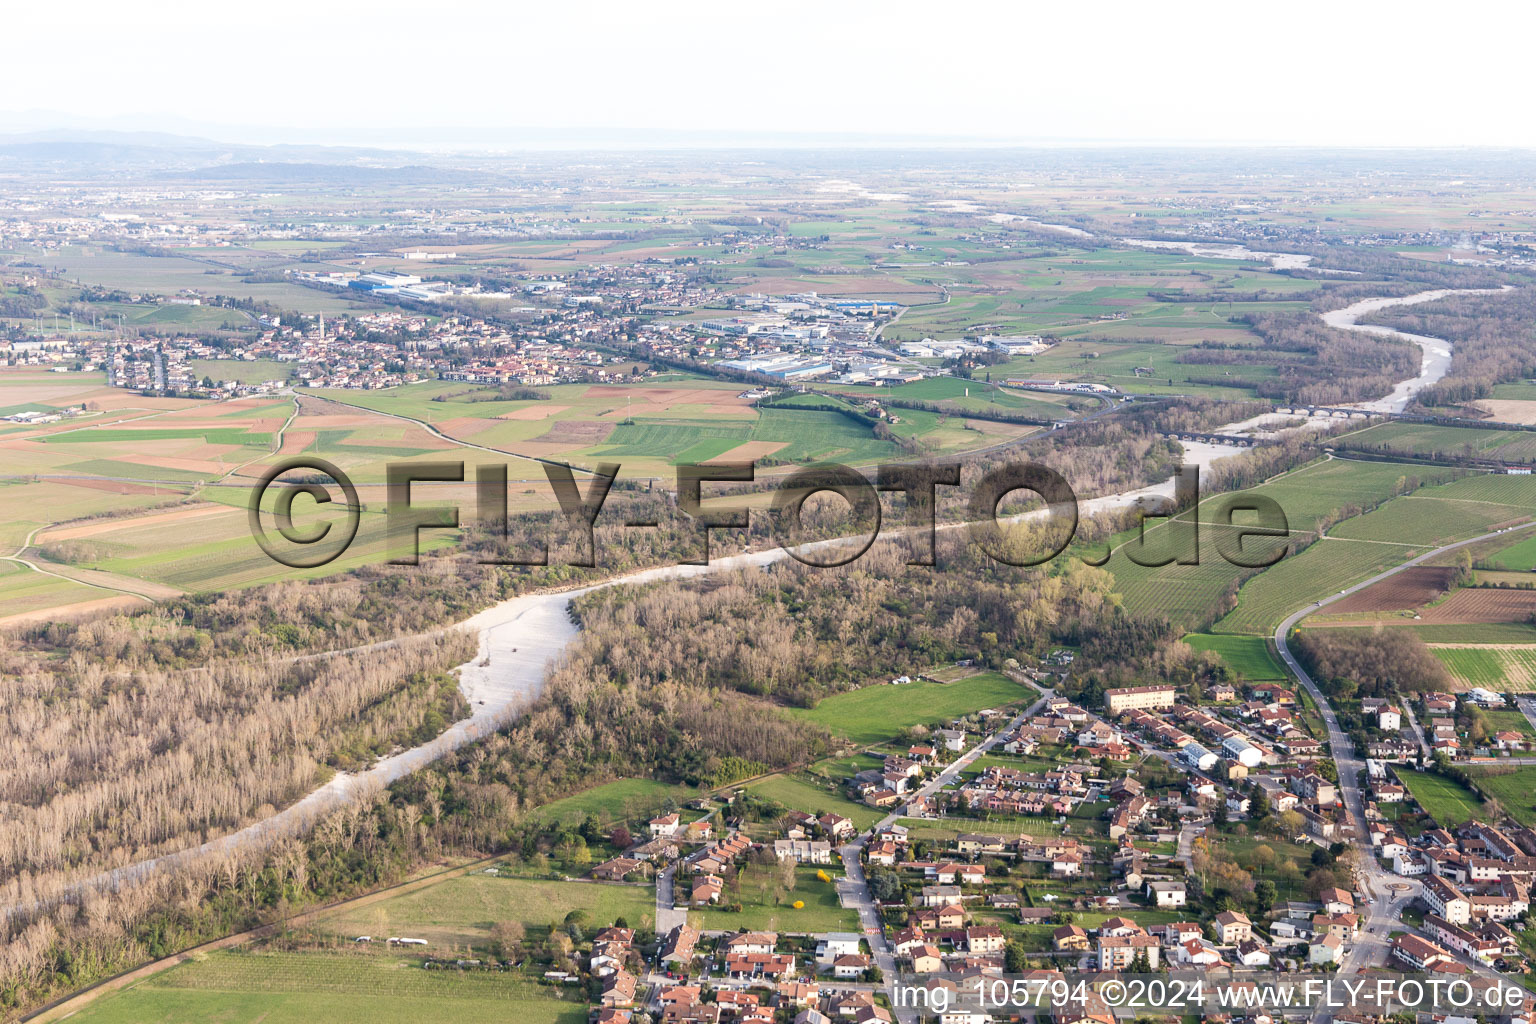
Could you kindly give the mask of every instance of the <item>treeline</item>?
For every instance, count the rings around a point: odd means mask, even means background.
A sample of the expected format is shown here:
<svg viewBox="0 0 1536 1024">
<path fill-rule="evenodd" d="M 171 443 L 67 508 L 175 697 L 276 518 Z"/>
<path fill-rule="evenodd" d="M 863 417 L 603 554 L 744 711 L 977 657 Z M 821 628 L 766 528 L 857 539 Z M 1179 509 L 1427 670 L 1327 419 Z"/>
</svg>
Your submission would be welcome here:
<svg viewBox="0 0 1536 1024">
<path fill-rule="evenodd" d="M 259 819 L 317 787 L 323 767 L 347 768 L 436 734 L 468 709 L 443 683 L 445 670 L 474 656 L 475 639 L 455 631 L 317 659 L 221 659 L 185 671 L 116 667 L 85 652 L 134 647 L 128 636 L 154 624 L 118 616 L 83 624 L 76 633 L 81 646 L 62 662 L 14 648 L 4 651 L 0 690 L 0 809 L 6 823 L 0 842 L 0 905 L 32 902 L 77 879 L 189 846 Z"/>
<path fill-rule="evenodd" d="M 1219 288 L 1200 291 L 1169 288 L 1149 290 L 1146 295 L 1157 302 L 1188 304 L 1206 304 L 1264 302 L 1294 302 L 1307 299 L 1319 294 L 1320 290 L 1311 292 L 1281 291 L 1269 289 L 1240 290 L 1229 288 Z"/>
<path fill-rule="evenodd" d="M 452 401 L 474 403 L 497 401 L 541 401 L 550 400 L 552 396 L 548 391 L 534 387 L 509 383 L 504 383 L 499 385 L 469 388 L 463 391 L 440 394 L 430 399 L 435 402 L 443 402 Z"/>
<path fill-rule="evenodd" d="M 1382 296 L 1401 296 L 1438 288 L 1496 288 L 1514 279 L 1502 270 L 1408 258 L 1387 250 L 1361 246 L 1330 246 L 1317 251 L 1311 269 L 1284 271 L 1289 276 L 1314 280 L 1321 276 L 1320 271 L 1328 270 L 1375 280 L 1348 281 L 1335 275 L 1328 278 L 1324 293 L 1313 301 L 1312 308 L 1319 312 L 1345 307 L 1361 299 Z"/>
<path fill-rule="evenodd" d="M 1353 627 L 1334 629 L 1309 629 L 1298 634 L 1296 641 L 1297 659 L 1331 696 L 1348 699 L 1375 697 L 1391 698 L 1402 693 L 1448 689 L 1452 681 L 1446 668 L 1417 635 L 1404 628 Z"/>
<path fill-rule="evenodd" d="M 958 408 L 939 402 L 878 396 L 880 401 L 886 408 L 905 409 L 930 412 L 941 416 L 983 420 L 1021 425 L 1049 425 L 1056 420 L 1001 407 L 974 408 Z"/>
<path fill-rule="evenodd" d="M 1258 396 L 1279 401 L 1331 405 L 1375 399 L 1390 393 L 1399 381 L 1419 375 L 1422 352 L 1407 340 L 1340 330 L 1326 326 L 1312 313 L 1289 314 L 1250 314 L 1237 318 L 1266 341 L 1264 347 L 1251 350 L 1229 350 L 1221 355 L 1233 357 L 1233 363 L 1267 364 L 1273 362 L 1277 351 L 1281 353 L 1275 378 L 1255 380 Z M 1192 361 L 1214 359 L 1210 352 L 1187 353 Z"/>
</svg>

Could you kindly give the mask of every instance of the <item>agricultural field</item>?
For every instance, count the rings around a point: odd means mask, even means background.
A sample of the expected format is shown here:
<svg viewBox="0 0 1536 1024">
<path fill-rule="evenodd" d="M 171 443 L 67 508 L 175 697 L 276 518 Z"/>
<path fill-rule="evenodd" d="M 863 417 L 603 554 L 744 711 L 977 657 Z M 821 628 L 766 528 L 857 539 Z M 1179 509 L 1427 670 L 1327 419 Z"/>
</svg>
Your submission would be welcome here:
<svg viewBox="0 0 1536 1024">
<path fill-rule="evenodd" d="M 1518 463 L 1536 462 L 1536 432 L 1395 422 L 1369 426 L 1340 438 L 1341 443 L 1356 448 L 1391 453 L 1438 456 L 1444 458 L 1471 456 Z"/>
<path fill-rule="evenodd" d="M 813 709 L 789 709 L 788 714 L 815 722 L 832 732 L 860 744 L 878 743 L 911 726 L 940 722 L 983 709 L 1006 706 L 1033 699 L 1037 693 L 996 673 L 986 672 L 956 682 L 943 684 L 920 681 L 899 685 L 873 685 L 823 698 Z"/>
<path fill-rule="evenodd" d="M 242 383 L 260 384 L 270 381 L 283 381 L 289 379 L 292 369 L 292 365 L 272 360 L 245 360 L 223 359 L 211 360 L 193 359 L 188 364 L 199 380 L 206 377 L 216 382 L 232 380 Z"/>
<path fill-rule="evenodd" d="M 168 295 L 187 289 L 213 294 L 228 294 L 270 303 L 296 312 L 334 314 L 365 311 L 372 308 L 340 291 L 314 289 L 287 282 L 253 283 L 240 280 L 228 266 L 217 266 L 188 255 L 155 256 L 113 251 L 94 246 L 70 245 L 48 252 L 49 267 L 57 267 L 69 279 L 123 292 Z M 219 323 L 250 323 L 244 314 L 211 306 L 161 306 L 151 303 L 121 304 L 125 320 L 135 311 L 141 316 L 160 311 L 181 311 L 177 315 L 204 314 L 204 327 L 212 323 L 208 314 L 219 314 Z M 302 261 L 276 253 L 260 253 L 253 250 L 240 263 L 240 272 L 279 270 L 302 265 Z M 230 250 L 220 249 L 219 261 L 233 264 Z M 305 246 L 316 247 L 325 244 L 310 242 Z"/>
<path fill-rule="evenodd" d="M 1421 607 L 1443 595 L 1453 582 L 1454 572 L 1450 567 L 1416 566 L 1355 593 L 1328 606 L 1328 617 L 1368 613 L 1399 611 Z"/>
<path fill-rule="evenodd" d="M 1515 645 L 1536 643 L 1536 626 L 1522 623 L 1485 623 L 1454 625 L 1427 625 L 1416 622 L 1397 620 L 1384 620 L 1381 624 L 1385 626 L 1410 630 L 1428 644 L 1450 644 L 1467 643 L 1497 645 Z"/>
<path fill-rule="evenodd" d="M 1510 646 L 1431 644 L 1431 650 L 1453 676 L 1460 689 L 1480 687 L 1502 692 L 1536 690 L 1536 645 L 1522 647 Z"/>
<path fill-rule="evenodd" d="M 1100 404 L 1098 400 L 1005 388 L 996 383 L 952 377 L 933 377 L 924 380 L 887 387 L 872 393 L 870 389 L 845 388 L 834 385 L 829 388 L 853 399 L 888 396 L 895 399 L 936 403 L 958 412 L 1004 412 L 1038 417 L 1048 421 L 1067 417 L 1076 411 L 1094 408 Z"/>
<path fill-rule="evenodd" d="M 1536 381 L 1527 379 L 1522 381 L 1499 384 L 1495 385 L 1492 390 L 1492 397 L 1496 399 L 1514 401 L 1531 401 L 1536 402 Z"/>
<path fill-rule="evenodd" d="M 1478 475 L 1422 488 L 1391 500 L 1364 515 L 1345 520 L 1300 555 L 1288 558 L 1250 580 L 1239 593 L 1238 606 L 1214 627 L 1216 632 L 1267 633 L 1291 612 L 1437 546 L 1528 517 L 1535 497 L 1526 482 L 1524 491 L 1502 483 L 1520 478 Z M 1423 623 L 1510 622 L 1525 618 L 1517 610 L 1531 600 L 1530 608 L 1536 611 L 1536 592 L 1462 590 L 1419 612 Z M 1366 605 L 1396 597 L 1360 598 Z M 1525 594 L 1530 598 L 1489 596 Z M 1361 470 L 1365 464 L 1346 464 Z M 1417 478 L 1433 480 L 1433 474 Z"/>
<path fill-rule="evenodd" d="M 1226 510 L 1248 493 L 1275 499 L 1284 512 L 1293 538 L 1309 538 L 1319 518 L 1345 506 L 1376 504 L 1416 481 L 1434 485 L 1455 475 L 1452 471 L 1387 463 L 1358 463 L 1328 458 L 1308 464 L 1247 491 L 1213 495 L 1202 500 L 1200 507 L 1200 564 L 1145 567 L 1132 562 L 1123 548 L 1134 539 L 1134 531 L 1110 539 L 1111 556 L 1104 567 L 1114 575 L 1117 589 L 1130 609 L 1164 616 L 1193 629 L 1207 625 L 1225 592 L 1246 580 L 1235 611 L 1213 629 L 1221 633 L 1264 633 L 1312 594 L 1314 600 L 1333 592 L 1325 588 L 1341 578 L 1351 583 L 1370 574 L 1359 567 L 1385 566 L 1410 557 L 1413 549 L 1362 542 L 1332 541 L 1326 558 L 1313 547 L 1261 571 L 1232 566 L 1217 552 L 1222 542 L 1233 543 L 1242 528 L 1225 526 Z M 1266 551 L 1275 541 L 1260 537 L 1243 542 L 1245 551 Z M 1160 524 L 1147 529 L 1148 545 L 1155 548 L 1167 526 Z M 1103 557 L 1103 547 L 1080 552 L 1095 557 Z M 1294 590 L 1298 580 L 1305 581 L 1300 591 Z M 1177 518 L 1187 522 L 1191 512 Z"/>
<path fill-rule="evenodd" d="M 203 956 L 91 1003 L 71 1016 L 71 1020 L 103 1024 L 155 1021 L 216 1021 L 230 1024 L 306 1024 L 318 1020 L 347 1024 L 459 1024 L 466 1020 L 515 1020 L 532 1024 L 581 1024 L 586 1018 L 585 992 L 575 989 L 565 992 L 513 974 L 425 971 L 418 960 L 375 952 L 313 953 L 222 951 Z"/>
<path fill-rule="evenodd" d="M 1235 635 L 1189 634 L 1182 641 L 1199 651 L 1211 651 L 1219 655 L 1231 670 L 1252 681 L 1286 679 L 1288 674 L 1269 648 L 1268 638 Z"/>
<path fill-rule="evenodd" d="M 1415 800 L 1441 827 L 1449 829 L 1479 816 L 1481 812 L 1481 802 L 1475 794 L 1455 781 L 1435 773 L 1406 770 L 1399 773 L 1399 778 Z"/>
<path fill-rule="evenodd" d="M 1536 611 L 1536 591 L 1495 588 L 1464 588 L 1456 591 L 1441 601 L 1419 612 L 1421 622 L 1428 624 L 1525 623 Z"/>
<path fill-rule="evenodd" d="M 436 380 L 378 392 L 301 390 L 338 403 L 428 423 L 449 437 L 531 457 L 564 459 L 586 467 L 601 461 L 619 461 L 628 476 L 671 478 L 673 465 L 690 462 L 763 460 L 789 464 L 829 460 L 865 465 L 902 454 L 896 443 L 875 437 L 872 426 L 847 403 L 847 413 L 812 407 L 839 400 L 815 395 L 758 409 L 741 396 L 743 385 L 679 374 L 675 379 L 622 385 L 560 385 L 542 389 L 548 400 L 481 400 L 490 389 Z M 919 410 L 900 410 L 895 434 L 916 439 L 940 454 L 1022 436 L 1033 427 L 964 419 L 961 411 L 951 418 Z M 1049 410 L 1041 418 L 1060 418 L 1071 413 L 1060 407 L 1037 402 Z"/>
<path fill-rule="evenodd" d="M 1536 825 L 1536 767 L 1528 766 L 1517 767 L 1505 766 L 1468 766 L 1467 772 L 1489 800 L 1496 800 L 1507 814 L 1525 826 Z"/>
<path fill-rule="evenodd" d="M 1536 569 L 1536 534 L 1529 534 L 1512 544 L 1493 553 L 1480 558 L 1478 564 L 1503 571 L 1520 572 L 1531 572 Z"/>
<path fill-rule="evenodd" d="M 1437 547 L 1456 540 L 1490 531 L 1529 517 L 1530 511 L 1515 506 L 1469 501 L 1440 495 L 1459 493 L 1452 486 L 1404 496 L 1367 515 L 1343 522 L 1330 532 L 1330 536 L 1342 539 L 1359 539 Z"/>
<path fill-rule="evenodd" d="M 1338 540 L 1324 538 L 1297 555 L 1285 559 L 1251 579 L 1238 594 L 1238 605 L 1212 628 L 1217 632 L 1269 634 L 1287 616 L 1310 602 L 1327 597 L 1361 580 L 1423 553 L 1423 549 L 1363 541 Z"/>
<path fill-rule="evenodd" d="M 349 905 L 315 917 L 314 927 L 348 939 L 357 935 L 408 935 L 429 940 L 431 950 L 473 946 L 487 943 L 492 925 L 499 921 L 517 921 L 532 929 L 561 922 L 568 913 L 578 910 L 585 912 L 591 925 L 601 928 L 620 916 L 636 927 L 654 920 L 654 889 L 647 885 L 544 880 L 471 874 L 360 906 Z"/>
<path fill-rule="evenodd" d="M 857 932 L 860 928 L 857 911 L 841 906 L 835 880 L 842 873 L 834 866 L 797 865 L 792 872 L 783 866 L 749 863 L 736 875 L 726 874 L 722 904 L 741 903 L 742 911 L 735 912 L 719 908 L 706 908 L 693 913 L 703 930 L 764 930 L 788 933 L 804 933 L 834 931 Z M 822 881 L 818 873 L 826 874 L 832 881 Z M 786 884 L 787 878 L 793 878 L 793 889 Z"/>
</svg>

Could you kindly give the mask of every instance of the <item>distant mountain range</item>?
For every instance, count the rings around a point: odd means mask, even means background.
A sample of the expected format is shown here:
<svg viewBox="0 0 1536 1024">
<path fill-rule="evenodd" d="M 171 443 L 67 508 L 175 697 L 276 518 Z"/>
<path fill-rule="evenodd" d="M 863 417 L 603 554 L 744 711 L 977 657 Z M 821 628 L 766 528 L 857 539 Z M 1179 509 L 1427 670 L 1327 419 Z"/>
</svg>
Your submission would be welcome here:
<svg viewBox="0 0 1536 1024">
<path fill-rule="evenodd" d="M 64 130 L 0 135 L 0 174 L 45 174 L 55 176 L 92 178 L 125 174 L 140 177 L 183 177 L 207 180 L 366 183 L 413 181 L 441 183 L 471 176 L 425 165 L 433 158 L 429 154 L 368 148 L 307 145 L 234 145 L 204 138 L 162 133 Z"/>
</svg>

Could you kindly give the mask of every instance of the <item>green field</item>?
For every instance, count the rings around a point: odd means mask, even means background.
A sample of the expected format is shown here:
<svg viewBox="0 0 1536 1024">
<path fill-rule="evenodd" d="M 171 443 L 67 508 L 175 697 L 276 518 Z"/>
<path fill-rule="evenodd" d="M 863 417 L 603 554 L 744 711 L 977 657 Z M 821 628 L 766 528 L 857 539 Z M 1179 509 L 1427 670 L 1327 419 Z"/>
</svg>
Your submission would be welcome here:
<svg viewBox="0 0 1536 1024">
<path fill-rule="evenodd" d="M 259 384 L 275 380 L 280 381 L 289 380 L 294 364 L 272 360 L 204 359 L 192 359 L 187 363 L 200 382 L 205 376 L 217 383 L 232 380 L 242 383 Z"/>
<path fill-rule="evenodd" d="M 1493 527 L 1528 514 L 1518 507 L 1442 496 L 1459 493 L 1453 485 L 1449 488 L 1435 488 L 1397 499 L 1370 514 L 1346 521 L 1331 531 L 1330 536 L 1343 539 L 1359 539 L 1437 547 L 1456 540 L 1487 532 Z"/>
<path fill-rule="evenodd" d="M 1386 463 L 1360 463 L 1328 458 L 1314 462 L 1246 491 L 1213 495 L 1201 501 L 1199 564 L 1146 567 L 1132 562 L 1124 546 L 1134 538 L 1134 531 L 1118 535 L 1109 541 L 1114 550 L 1107 565 L 1129 610 L 1160 616 L 1190 628 L 1206 626 L 1228 588 L 1245 579 L 1236 609 L 1213 628 L 1217 633 L 1266 634 L 1293 610 L 1408 557 L 1415 549 L 1358 541 L 1326 541 L 1335 547 L 1325 552 L 1313 547 L 1264 570 L 1246 570 L 1229 564 L 1216 549 L 1224 542 L 1234 543 L 1245 519 L 1236 517 L 1237 527 L 1224 526 L 1227 510 L 1249 493 L 1271 498 L 1282 507 L 1293 539 L 1309 539 L 1321 518 L 1349 505 L 1362 506 L 1382 502 L 1413 479 L 1435 485 L 1455 475 L 1451 470 Z M 1148 546 L 1155 552 L 1168 534 L 1160 524 L 1147 529 Z M 1262 538 L 1243 542 L 1245 550 L 1267 551 L 1274 541 Z M 1102 558 L 1103 547 L 1098 545 L 1092 554 Z"/>
<path fill-rule="evenodd" d="M 996 673 L 986 672 L 952 683 L 940 684 L 921 681 L 900 685 L 873 685 L 824 698 L 812 709 L 789 709 L 790 715 L 810 720 L 837 734 L 861 744 L 881 742 L 910 726 L 942 722 L 976 711 L 1032 699 L 1039 694 Z"/>
<path fill-rule="evenodd" d="M 1341 443 L 1360 448 L 1389 452 L 1398 452 L 1452 458 L 1462 456 L 1473 456 L 1496 459 L 1507 462 L 1529 462 L 1536 458 L 1536 432 L 1395 422 L 1372 426 L 1340 438 Z"/>
<path fill-rule="evenodd" d="M 1536 824 L 1536 767 L 1528 766 L 1514 768 L 1482 767 L 1468 766 L 1468 773 L 1490 800 L 1497 800 L 1505 812 L 1522 824 L 1529 826 Z"/>
<path fill-rule="evenodd" d="M 1325 538 L 1296 555 L 1286 558 L 1248 581 L 1239 593 L 1237 607 L 1214 625 L 1213 631 L 1267 635 L 1291 613 L 1423 553 L 1425 549 L 1366 541 L 1336 540 Z"/>
<path fill-rule="evenodd" d="M 743 909 L 738 913 L 716 908 L 698 911 L 697 916 L 703 930 L 764 930 L 795 933 L 835 931 L 856 932 L 860 930 L 857 911 L 840 905 L 834 880 L 843 874 L 839 863 L 824 866 L 800 865 L 794 870 L 795 885 L 792 891 L 784 886 L 780 867 L 750 864 L 742 869 L 738 888 L 733 888 L 734 879 L 728 875 L 722 904 L 740 903 Z M 826 872 L 834 881 L 825 883 L 817 877 L 817 870 Z M 792 906 L 796 900 L 805 904 L 800 909 Z"/>
<path fill-rule="evenodd" d="M 1481 803 L 1475 794 L 1455 781 L 1433 773 L 1405 770 L 1399 773 L 1399 778 L 1422 808 L 1443 828 L 1452 828 L 1480 815 Z"/>
<path fill-rule="evenodd" d="M 797 775 L 776 774 L 749 784 L 747 790 L 758 797 L 779 802 L 787 809 L 814 813 L 833 812 L 848 818 L 861 830 L 870 827 L 885 816 L 885 812 L 850 800 L 844 795 L 841 784 L 844 778 L 830 779 L 819 785 Z"/>
<path fill-rule="evenodd" d="M 1520 623 L 1437 624 L 1423 625 L 1409 622 L 1399 625 L 1390 621 L 1383 624 L 1396 628 L 1410 629 L 1427 643 L 1523 644 L 1536 643 L 1536 626 Z"/>
<path fill-rule="evenodd" d="M 1512 571 L 1528 572 L 1536 569 L 1536 535 L 1529 535 L 1511 545 L 1481 559 L 1480 563 L 1494 568 Z"/>
<path fill-rule="evenodd" d="M 1272 680 L 1288 678 L 1285 669 L 1270 651 L 1268 639 L 1264 637 L 1206 634 L 1189 634 L 1182 641 L 1199 651 L 1211 651 L 1219 655 L 1229 668 L 1249 680 Z"/>
<path fill-rule="evenodd" d="M 597 786 L 577 794 L 541 806 L 529 813 L 529 820 L 545 824 L 579 824 L 589 815 L 594 815 L 604 825 L 653 817 L 668 803 L 680 805 L 699 796 L 698 791 L 686 786 L 663 783 L 652 779 L 623 779 Z"/>
<path fill-rule="evenodd" d="M 1365 515 L 1345 520 L 1301 554 L 1286 559 L 1251 579 L 1241 590 L 1237 607 L 1214 627 L 1217 632 L 1267 634 L 1290 613 L 1435 547 L 1484 532 L 1492 525 L 1527 517 L 1536 506 L 1536 489 L 1518 477 L 1474 475 L 1444 483 L 1434 483 L 1437 471 L 1442 479 L 1451 473 L 1429 468 L 1333 461 L 1352 472 L 1381 474 L 1384 468 L 1401 479 L 1410 473 L 1427 483 L 1417 491 L 1391 500 Z"/>
<path fill-rule="evenodd" d="M 201 440 L 208 444 L 271 447 L 272 434 L 251 432 L 236 428 L 177 429 L 173 428 L 112 429 L 84 428 L 50 435 L 44 439 L 46 443 L 60 444 L 107 443 L 129 443 L 166 440 Z"/>
<path fill-rule="evenodd" d="M 1053 818 L 1000 815 L 988 818 L 947 817 L 941 820 L 912 818 L 901 818 L 898 823 L 907 828 L 910 839 L 933 839 L 950 841 L 962 833 L 1022 833 L 1034 836 L 1055 836 L 1063 834 L 1063 826 Z"/>
<path fill-rule="evenodd" d="M 70 1019 L 95 1024 L 219 1022 L 223 1024 L 308 1024 L 320 1020 L 342 1024 L 457 1024 L 467 1020 L 513 1020 L 535 1024 L 579 1024 L 586 1020 L 585 992 L 574 988 L 563 992 L 511 974 L 425 971 L 418 961 L 374 950 L 343 953 L 304 953 L 225 951 L 207 955 L 89 1004 Z"/>
<path fill-rule="evenodd" d="M 1465 648 L 1432 648 L 1433 653 L 1465 688 L 1483 687 L 1500 691 L 1523 691 L 1536 690 L 1536 648 L 1469 647 Z"/>
<path fill-rule="evenodd" d="M 737 400 L 741 385 L 681 373 L 668 379 L 595 386 L 572 384 L 540 388 L 549 400 L 471 400 L 489 394 L 489 389 L 444 381 L 428 381 L 375 392 L 303 390 L 339 403 L 447 426 L 446 433 L 458 439 L 514 451 L 528 443 L 559 447 L 577 460 L 620 459 L 625 465 L 655 471 L 663 465 L 711 460 L 742 444 L 757 443 L 766 447 L 757 457 L 787 464 L 826 460 L 863 464 L 897 457 L 903 452 L 895 441 L 877 438 L 872 424 L 857 413 L 858 405 L 835 395 L 798 395 L 761 409 Z M 987 422 L 970 431 L 960 417 L 947 418 L 922 410 L 899 410 L 900 422 L 891 428 L 897 436 L 919 438 L 931 450 L 948 452 L 1017 436 L 1029 427 Z M 1068 409 L 1037 402 L 1046 409 L 1041 418 L 1070 416 Z M 849 414 L 815 406 L 845 407 Z"/>
<path fill-rule="evenodd" d="M 1223 835 L 1212 840 L 1212 845 L 1233 857 L 1241 867 L 1251 872 L 1256 879 L 1267 879 L 1275 884 L 1278 900 L 1306 900 L 1305 876 L 1312 868 L 1310 857 L 1316 846 L 1309 842 L 1295 843 L 1290 838 Z M 1261 847 L 1268 847 L 1273 854 L 1273 861 L 1269 863 L 1263 852 L 1256 852 Z"/>
<path fill-rule="evenodd" d="M 593 926 L 605 926 L 622 916 L 635 928 L 654 920 L 654 891 L 649 885 L 609 884 L 574 881 L 549 881 L 474 875 L 449 879 L 438 884 L 364 906 L 342 908 L 319 917 L 314 925 L 347 938 L 360 934 L 408 935 L 428 939 L 432 950 L 483 944 L 497 921 L 518 921 L 531 928 L 560 922 L 570 911 L 583 910 Z"/>
<path fill-rule="evenodd" d="M 1480 712 L 1481 716 L 1491 725 L 1493 731 L 1515 731 L 1521 733 L 1527 737 L 1527 741 L 1536 740 L 1536 729 L 1520 710 L 1485 710 Z"/>
</svg>

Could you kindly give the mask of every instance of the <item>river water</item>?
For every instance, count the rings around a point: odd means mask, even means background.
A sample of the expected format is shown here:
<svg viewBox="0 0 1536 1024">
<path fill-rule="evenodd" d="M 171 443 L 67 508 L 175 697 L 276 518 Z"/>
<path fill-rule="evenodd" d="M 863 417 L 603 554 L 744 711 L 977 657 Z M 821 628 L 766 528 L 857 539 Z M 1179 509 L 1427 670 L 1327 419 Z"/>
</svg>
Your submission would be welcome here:
<svg viewBox="0 0 1536 1024">
<path fill-rule="evenodd" d="M 604 587 L 680 579 L 774 563 L 789 556 L 782 548 L 714 560 L 709 566 L 675 565 L 648 569 L 573 590 L 525 595 L 504 601 L 465 620 L 460 627 L 479 633 L 476 657 L 456 670 L 472 713 L 429 742 L 380 760 L 363 772 L 337 774 L 329 783 L 266 819 L 199 846 L 115 870 L 77 885 L 76 889 L 117 885 L 209 855 L 264 845 L 279 838 L 304 832 L 322 817 L 354 801 L 366 799 L 384 787 L 493 732 L 510 721 L 540 695 L 546 678 L 579 634 L 569 612 L 572 600 Z M 1416 392 L 1442 378 L 1450 367 L 1450 343 L 1440 339 L 1404 334 L 1426 352 L 1420 375 L 1400 383 L 1389 396 L 1357 406 L 1372 412 L 1400 412 Z M 1387 307 L 1433 301 L 1455 292 L 1438 289 L 1400 298 L 1372 298 L 1323 315 L 1329 326 L 1378 334 L 1402 334 L 1381 326 L 1357 324 L 1360 317 Z M 1126 492 L 1083 500 L 1080 516 L 1130 507 L 1136 502 L 1174 495 L 1174 479 Z M 1220 459 L 1241 453 L 1242 449 L 1185 441 L 1185 462 L 1206 469 Z M 1267 415 L 1217 428 L 1214 433 L 1262 433 L 1263 421 L 1276 415 Z"/>
</svg>

